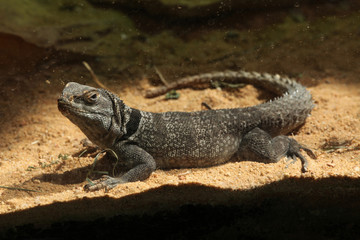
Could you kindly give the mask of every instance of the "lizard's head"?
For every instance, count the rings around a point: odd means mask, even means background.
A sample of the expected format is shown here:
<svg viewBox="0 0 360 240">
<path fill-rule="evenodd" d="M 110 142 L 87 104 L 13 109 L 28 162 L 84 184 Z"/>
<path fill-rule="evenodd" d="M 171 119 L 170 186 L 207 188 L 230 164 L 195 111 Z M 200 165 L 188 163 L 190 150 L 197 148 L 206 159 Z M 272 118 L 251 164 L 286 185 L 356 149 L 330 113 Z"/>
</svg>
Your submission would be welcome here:
<svg viewBox="0 0 360 240">
<path fill-rule="evenodd" d="M 116 113 L 116 107 L 122 104 L 122 101 L 109 92 L 103 89 L 99 89 L 69 81 L 63 90 L 61 95 L 58 99 L 58 108 L 60 112 L 81 129 L 86 136 L 93 142 L 98 145 L 102 146 L 106 140 L 112 141 L 110 134 L 113 135 L 113 129 L 118 129 L 121 122 L 120 115 Z M 119 100 L 119 103 L 114 102 Z"/>
</svg>

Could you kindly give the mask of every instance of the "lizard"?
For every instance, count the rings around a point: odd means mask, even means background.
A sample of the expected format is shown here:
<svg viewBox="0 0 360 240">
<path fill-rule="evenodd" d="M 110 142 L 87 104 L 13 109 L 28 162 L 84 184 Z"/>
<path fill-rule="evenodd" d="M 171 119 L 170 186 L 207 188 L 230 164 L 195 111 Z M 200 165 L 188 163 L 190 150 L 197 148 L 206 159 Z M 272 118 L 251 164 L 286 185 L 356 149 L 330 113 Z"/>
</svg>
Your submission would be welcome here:
<svg viewBox="0 0 360 240">
<path fill-rule="evenodd" d="M 104 149 L 112 149 L 128 168 L 124 175 L 112 177 L 105 175 L 92 183 L 84 186 L 84 190 L 91 191 L 102 189 L 108 190 L 122 183 L 146 180 L 156 169 L 189 168 L 209 167 L 225 163 L 229 161 L 241 161 L 246 160 L 275 163 L 284 157 L 294 161 L 300 159 L 302 166 L 302 172 L 308 171 L 308 160 L 301 154 L 302 149 L 312 158 L 316 158 L 315 154 L 308 148 L 300 144 L 296 140 L 284 135 L 304 124 L 315 105 L 310 93 L 305 87 L 291 78 L 263 73 L 240 71 L 224 71 L 197 75 L 184 78 L 158 90 L 153 95 L 166 91 L 170 88 L 181 88 L 193 83 L 207 83 L 213 80 L 251 84 L 255 86 L 262 87 L 278 95 L 275 99 L 258 105 L 242 108 L 219 109 L 190 112 L 182 112 L 178 111 L 157 113 L 144 111 L 127 106 L 117 95 L 105 89 L 92 87 L 74 82 L 67 83 L 58 99 L 58 108 L 63 115 L 80 128 L 85 135 L 95 144 Z"/>
</svg>

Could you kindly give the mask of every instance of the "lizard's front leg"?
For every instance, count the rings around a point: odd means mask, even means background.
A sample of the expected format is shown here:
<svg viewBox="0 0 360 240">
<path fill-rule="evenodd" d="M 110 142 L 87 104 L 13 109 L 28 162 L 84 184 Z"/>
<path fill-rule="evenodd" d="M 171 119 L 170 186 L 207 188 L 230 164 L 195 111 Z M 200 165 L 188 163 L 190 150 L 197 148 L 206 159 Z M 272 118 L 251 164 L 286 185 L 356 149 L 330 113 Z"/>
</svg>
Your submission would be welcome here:
<svg viewBox="0 0 360 240">
<path fill-rule="evenodd" d="M 309 149 L 301 145 L 295 140 L 283 135 L 277 136 L 273 138 L 266 132 L 259 128 L 255 128 L 243 136 L 242 141 L 240 145 L 238 155 L 243 160 L 252 160 L 266 162 L 278 162 L 281 158 L 285 156 L 295 161 L 298 157 L 301 161 L 302 165 L 302 172 L 306 172 L 308 169 L 308 163 L 305 157 L 301 154 L 300 150 L 303 149 L 311 157 L 315 159 L 316 157 L 314 153 Z"/>
<path fill-rule="evenodd" d="M 126 166 L 130 168 L 123 176 L 117 177 L 104 176 L 98 180 L 93 182 L 93 184 L 86 184 L 83 188 L 87 191 L 95 191 L 104 188 L 108 190 L 113 188 L 119 184 L 130 182 L 141 181 L 147 179 L 150 175 L 156 168 L 156 164 L 155 161 L 151 155 L 141 148 L 135 145 L 131 144 L 126 144 L 114 149 L 119 157 L 125 161 Z"/>
</svg>

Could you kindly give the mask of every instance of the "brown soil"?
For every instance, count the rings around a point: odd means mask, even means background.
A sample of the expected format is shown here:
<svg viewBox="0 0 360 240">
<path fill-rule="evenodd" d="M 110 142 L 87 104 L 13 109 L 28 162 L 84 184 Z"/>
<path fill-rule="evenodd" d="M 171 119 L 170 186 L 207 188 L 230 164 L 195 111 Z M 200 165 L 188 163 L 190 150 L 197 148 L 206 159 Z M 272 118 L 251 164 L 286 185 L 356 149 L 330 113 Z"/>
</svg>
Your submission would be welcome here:
<svg viewBox="0 0 360 240">
<path fill-rule="evenodd" d="M 97 198 L 96 209 L 87 210 L 86 216 L 95 216 L 103 211 L 109 213 L 108 204 L 102 203 L 103 196 L 117 199 L 159 188 L 165 185 L 173 186 L 198 184 L 212 188 L 239 191 L 252 189 L 289 178 L 310 178 L 315 180 L 330 177 L 341 177 L 360 178 L 360 172 L 360 139 L 358 138 L 360 130 L 359 112 L 360 106 L 360 84 L 352 80 L 357 76 L 349 76 L 345 79 L 333 73 L 334 76 L 316 80 L 320 83 L 309 88 L 317 105 L 304 126 L 300 128 L 293 137 L 298 141 L 314 150 L 317 157 L 316 161 L 308 158 L 310 163 L 309 172 L 301 173 L 300 161 L 289 165 L 285 160 L 272 164 L 266 164 L 254 162 L 238 162 L 200 169 L 177 169 L 166 171 L 160 169 L 154 172 L 148 180 L 121 185 L 108 192 L 101 191 L 93 192 L 83 192 L 86 175 L 91 167 L 95 154 L 78 157 L 79 153 L 85 149 L 80 142 L 85 137 L 79 129 L 59 113 L 56 102 L 59 91 L 55 94 L 53 90 L 49 90 L 46 82 L 31 87 L 30 94 L 21 95 L 16 91 L 22 91 L 27 85 L 22 81 L 23 86 L 3 89 L 2 95 L 13 94 L 17 99 L 8 106 L 8 112 L 15 108 L 17 113 L 13 120 L 6 123 L 3 129 L 0 155 L 1 161 L 0 185 L 16 187 L 39 191 L 35 192 L 17 190 L 1 189 L 0 214 L 7 214 L 59 202 L 63 203 L 85 198 Z M 140 81 L 138 86 L 125 86 L 118 93 L 128 105 L 144 110 L 157 112 L 178 110 L 183 111 L 201 110 L 201 102 L 205 102 L 214 108 L 248 106 L 260 103 L 259 96 L 263 97 L 265 93 L 250 86 L 230 91 L 213 89 L 199 90 L 184 89 L 179 91 L 181 95 L 179 100 L 167 101 L 162 97 L 151 99 L 144 99 L 142 90 L 151 87 L 145 79 Z M 41 212 L 41 216 L 35 216 L 16 219 L 16 223 L 42 222 L 46 219 L 58 220 L 69 217 L 67 214 L 54 217 L 52 212 Z M 177 203 L 202 203 L 202 196 L 190 196 L 179 198 Z M 131 205 L 119 212 L 131 213 L 145 210 Z M 111 170 L 111 165 L 99 164 L 97 170 Z M 209 199 L 204 203 L 220 203 L 229 200 Z M 77 216 L 79 206 L 75 203 L 74 210 L 67 210 Z M 330 150 L 325 151 L 323 146 L 330 146 Z"/>
</svg>

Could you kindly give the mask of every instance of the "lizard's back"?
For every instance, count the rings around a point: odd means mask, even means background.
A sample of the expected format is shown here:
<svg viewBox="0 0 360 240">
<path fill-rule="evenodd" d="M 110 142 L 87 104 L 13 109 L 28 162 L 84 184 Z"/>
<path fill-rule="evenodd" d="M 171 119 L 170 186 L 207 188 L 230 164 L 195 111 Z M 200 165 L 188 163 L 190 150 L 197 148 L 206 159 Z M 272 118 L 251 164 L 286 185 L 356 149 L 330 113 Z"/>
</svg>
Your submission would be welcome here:
<svg viewBox="0 0 360 240">
<path fill-rule="evenodd" d="M 140 147 L 144 149 L 154 157 L 158 167 L 163 168 L 196 167 L 202 167 L 214 165 L 222 163 L 228 160 L 237 151 L 240 141 L 240 130 L 238 116 L 233 113 L 234 111 L 227 109 L 186 113 L 182 112 L 156 113 L 142 113 L 142 119 L 138 131 L 142 133 L 138 135 L 134 134 L 133 140 L 138 143 Z"/>
<path fill-rule="evenodd" d="M 239 151 L 239 146 L 244 135 L 254 128 L 258 127 L 268 133 L 273 137 L 281 134 L 285 134 L 304 123 L 313 106 L 310 93 L 301 85 L 291 80 L 278 79 L 272 84 L 277 85 L 282 84 L 284 95 L 272 101 L 255 106 L 244 108 L 224 109 L 193 112 L 177 112 L 155 113 L 142 112 L 142 119 L 139 126 L 138 133 L 133 135 L 134 139 L 139 145 L 153 156 L 156 161 L 158 167 L 165 168 L 192 167 L 202 167 L 220 164 L 227 161 Z"/>
</svg>

